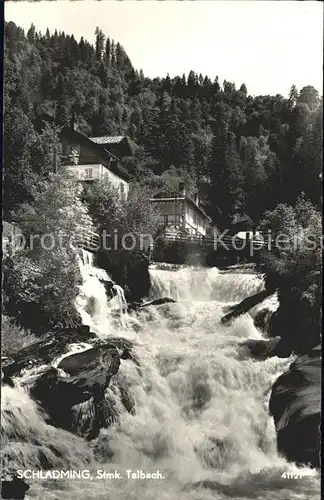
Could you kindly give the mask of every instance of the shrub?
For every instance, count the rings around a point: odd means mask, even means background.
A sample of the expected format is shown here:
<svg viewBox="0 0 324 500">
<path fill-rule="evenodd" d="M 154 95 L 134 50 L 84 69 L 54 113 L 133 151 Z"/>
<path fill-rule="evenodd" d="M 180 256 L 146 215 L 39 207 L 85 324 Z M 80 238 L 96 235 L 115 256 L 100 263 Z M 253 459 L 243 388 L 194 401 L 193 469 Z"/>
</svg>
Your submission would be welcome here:
<svg viewBox="0 0 324 500">
<path fill-rule="evenodd" d="M 104 230 L 112 236 L 106 240 L 107 248 L 98 253 L 97 264 L 107 270 L 114 280 L 123 286 L 127 285 L 130 290 L 130 298 L 137 301 L 143 296 L 147 295 L 149 288 L 148 263 L 148 238 L 141 239 L 141 235 L 150 235 L 154 236 L 159 226 L 159 214 L 149 200 L 149 192 L 137 183 L 131 184 L 128 197 L 121 198 L 116 190 L 107 179 L 96 182 L 85 190 L 84 197 L 97 229 L 101 234 Z M 123 236 L 131 233 L 136 243 L 134 249 L 124 249 L 121 241 Z M 125 244 L 132 246 L 126 238 Z"/>
<path fill-rule="evenodd" d="M 81 282 L 81 276 L 78 264 L 76 249 L 71 245 L 69 239 L 78 237 L 84 229 L 91 229 L 92 225 L 87 208 L 81 201 L 81 188 L 74 180 L 63 173 L 59 175 L 53 175 L 48 181 L 44 181 L 36 197 L 33 206 L 23 207 L 17 212 L 20 222 L 20 227 L 26 236 L 48 234 L 52 236 L 54 243 L 53 247 L 41 245 L 40 236 L 33 241 L 33 245 L 29 244 L 23 249 L 16 249 L 12 244 L 8 249 L 3 261 L 4 311 L 10 316 L 15 318 L 23 327 L 39 333 L 55 325 L 72 326 L 79 324 L 79 318 L 75 309 L 75 300 L 79 292 L 78 286 Z"/>
<path fill-rule="evenodd" d="M 1 337 L 1 350 L 2 356 L 6 356 L 11 357 L 21 349 L 25 347 L 36 340 L 36 337 L 28 331 L 20 327 L 15 323 L 13 319 L 5 315 L 2 315 L 1 324 L 1 328 L 2 332 Z"/>
<path fill-rule="evenodd" d="M 264 231 L 271 230 L 273 238 L 283 233 L 287 238 L 283 249 L 264 250 L 262 256 L 262 269 L 270 279 L 278 284 L 280 307 L 272 322 L 275 335 L 280 335 L 285 343 L 289 352 L 289 347 L 298 352 L 303 352 L 316 345 L 320 341 L 321 331 L 321 255 L 322 221 L 320 212 L 301 194 L 294 207 L 282 204 L 277 206 L 275 210 L 266 212 L 259 228 Z"/>
</svg>

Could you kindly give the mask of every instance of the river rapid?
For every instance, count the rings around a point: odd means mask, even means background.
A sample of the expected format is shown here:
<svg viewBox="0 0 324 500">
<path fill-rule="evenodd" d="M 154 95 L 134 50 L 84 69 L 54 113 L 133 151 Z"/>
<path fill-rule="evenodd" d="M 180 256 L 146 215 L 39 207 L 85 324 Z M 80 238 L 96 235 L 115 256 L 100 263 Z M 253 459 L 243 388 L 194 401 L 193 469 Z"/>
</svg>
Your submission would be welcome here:
<svg viewBox="0 0 324 500">
<path fill-rule="evenodd" d="M 154 267 L 150 270 L 152 299 L 169 296 L 178 302 L 143 308 L 138 312 L 119 314 L 120 297 L 107 301 L 103 281 L 109 279 L 105 272 L 94 267 L 90 254 L 83 252 L 80 262 L 83 280 L 77 305 L 83 319 L 99 337 L 120 336 L 134 341 L 139 366 L 129 360 L 122 360 L 117 377 L 128 387 L 135 401 L 135 415 L 126 412 L 112 386 L 107 391 L 119 415 L 119 421 L 102 430 L 98 438 L 90 443 L 63 430 L 47 425 L 41 412 L 29 396 L 22 382 L 35 374 L 28 372 L 15 381 L 16 387 L 5 386 L 2 391 L 2 419 L 6 467 L 10 466 L 13 470 L 40 469 L 45 457 L 53 469 L 87 470 L 92 477 L 81 479 L 35 479 L 26 481 L 30 486 L 25 499 L 60 500 L 208 500 L 214 499 L 302 500 L 319 498 L 319 477 L 316 471 L 305 467 L 299 468 L 277 454 L 274 423 L 268 411 L 268 403 L 272 384 L 289 366 L 293 358 L 285 359 L 273 357 L 263 361 L 254 360 L 243 345 L 246 339 L 262 339 L 264 335 L 254 326 L 253 317 L 260 307 L 275 311 L 279 302 L 274 295 L 251 312 L 237 319 L 229 326 L 220 325 L 220 320 L 227 307 L 263 289 L 263 278 L 255 273 L 222 272 L 217 269 L 185 267 L 173 270 Z M 128 478 L 129 472 L 156 473 L 158 477 L 153 479 Z M 98 478 L 98 471 L 116 472 L 117 477 Z M 90 345 L 81 343 L 71 346 L 71 352 L 87 349 Z M 282 478 L 284 472 L 299 474 L 299 478 Z"/>
</svg>

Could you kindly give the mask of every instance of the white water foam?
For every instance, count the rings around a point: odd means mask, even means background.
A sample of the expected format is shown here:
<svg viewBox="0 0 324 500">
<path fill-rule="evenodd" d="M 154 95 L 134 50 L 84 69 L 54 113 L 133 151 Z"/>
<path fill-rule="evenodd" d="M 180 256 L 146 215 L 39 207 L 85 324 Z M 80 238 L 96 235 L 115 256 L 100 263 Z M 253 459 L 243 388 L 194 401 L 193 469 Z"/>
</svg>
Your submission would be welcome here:
<svg viewBox="0 0 324 500">
<path fill-rule="evenodd" d="M 140 370 L 131 360 L 123 360 L 115 381 L 123 381 L 135 400 L 136 415 L 124 411 L 119 395 L 110 387 L 108 392 L 120 414 L 120 422 L 103 431 L 93 445 L 95 455 L 91 464 L 80 458 L 80 447 L 85 446 L 71 434 L 57 431 L 60 447 L 64 435 L 64 444 L 70 447 L 64 458 L 67 468 L 72 462 L 71 454 L 74 450 L 83 468 L 90 468 L 95 476 L 97 469 L 120 472 L 123 477 L 119 480 L 66 481 L 56 487 L 52 481 L 50 489 L 44 480 L 33 486 L 33 498 L 84 500 L 142 500 L 209 500 L 213 499 L 258 500 L 319 499 L 319 480 L 317 472 L 288 463 L 277 453 L 275 427 L 268 411 L 268 401 L 272 384 L 289 366 L 291 359 L 270 358 L 264 361 L 257 361 L 242 353 L 239 346 L 245 338 L 262 338 L 250 315 L 244 315 L 227 327 L 220 324 L 224 306 L 238 301 L 263 289 L 263 279 L 255 275 L 222 273 L 215 269 L 192 269 L 188 268 L 175 271 L 151 269 L 152 297 L 170 296 L 180 302 L 147 307 L 129 315 L 140 327 L 135 335 L 129 323 L 127 330 L 121 325 L 113 330 L 114 334 L 136 338 L 135 351 L 140 361 Z M 84 278 L 83 291 L 86 297 L 94 296 L 98 306 L 89 311 L 86 301 L 78 303 L 79 310 L 101 337 L 112 333 L 113 321 L 110 308 L 103 293 L 104 288 L 90 262 L 83 268 Z M 53 435 L 46 436 L 46 425 L 25 392 L 20 404 L 17 392 L 13 412 L 26 441 L 39 440 L 47 454 L 51 450 Z M 165 478 L 160 480 L 133 480 L 125 478 L 127 469 L 152 471 L 159 469 Z M 306 475 L 302 480 L 289 480 L 281 478 L 282 472 L 297 472 Z M 21 457 L 12 444 L 15 463 L 21 464 Z M 31 423 L 23 419 L 24 408 L 28 406 Z M 28 463 L 39 463 L 36 455 L 28 454 Z M 5 388 L 10 391 L 22 390 Z"/>
<path fill-rule="evenodd" d="M 88 325 L 92 331 L 100 337 L 105 337 L 113 333 L 116 329 L 116 325 L 113 318 L 117 312 L 122 321 L 122 326 L 126 325 L 123 315 L 127 314 L 127 305 L 122 287 L 116 284 L 112 287 L 116 290 L 116 296 L 108 301 L 104 282 L 111 282 L 113 281 L 104 270 L 94 266 L 93 261 L 93 254 L 85 250 L 81 250 L 81 254 L 79 257 L 79 264 L 83 281 L 80 287 L 80 292 L 76 302 L 76 306 L 84 325 Z"/>
</svg>

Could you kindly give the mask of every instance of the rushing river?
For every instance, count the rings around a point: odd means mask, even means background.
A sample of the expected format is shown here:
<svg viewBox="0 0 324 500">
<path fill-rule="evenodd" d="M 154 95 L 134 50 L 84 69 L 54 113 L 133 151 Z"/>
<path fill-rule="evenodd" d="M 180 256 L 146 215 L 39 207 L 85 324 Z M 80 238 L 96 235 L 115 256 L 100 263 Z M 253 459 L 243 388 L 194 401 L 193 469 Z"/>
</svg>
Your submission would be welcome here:
<svg viewBox="0 0 324 500">
<path fill-rule="evenodd" d="M 262 334 L 254 326 L 252 314 L 240 317 L 230 326 L 221 326 L 220 321 L 226 307 L 262 289 L 263 278 L 255 274 L 223 273 L 216 269 L 183 268 L 176 270 L 151 269 L 151 299 L 167 296 L 178 302 L 144 308 L 139 313 L 119 314 L 119 296 L 107 303 L 103 281 L 109 279 L 106 273 L 93 267 L 91 257 L 84 251 L 81 263 L 83 280 L 77 305 L 84 322 L 101 337 L 116 335 L 135 341 L 140 368 L 129 360 L 122 361 L 118 375 L 129 388 L 135 400 L 136 415 L 128 414 L 110 387 L 108 392 L 120 414 L 120 422 L 102 431 L 99 437 L 91 443 L 69 433 L 46 424 L 40 412 L 23 387 L 4 387 L 2 392 L 2 414 L 5 456 L 10 457 L 12 469 L 40 469 L 45 459 L 56 469 L 89 470 L 94 479 L 36 479 L 28 481 L 31 486 L 25 499 L 60 500 L 199 500 L 219 499 L 302 500 L 319 498 L 319 478 L 316 472 L 305 467 L 300 469 L 277 454 L 274 423 L 268 412 L 268 402 L 272 384 L 289 366 L 291 359 L 272 358 L 262 361 L 252 359 L 242 344 L 247 339 L 262 339 Z M 127 470 L 159 473 L 157 479 L 127 479 Z M 96 478 L 97 470 L 116 471 L 121 477 L 101 479 Z M 278 304 L 275 295 L 259 307 L 274 310 Z M 281 477 L 283 472 L 298 472 L 302 479 L 286 479 Z M 90 347 L 81 344 L 71 347 L 71 352 Z M 31 376 L 28 372 L 23 378 Z"/>
</svg>

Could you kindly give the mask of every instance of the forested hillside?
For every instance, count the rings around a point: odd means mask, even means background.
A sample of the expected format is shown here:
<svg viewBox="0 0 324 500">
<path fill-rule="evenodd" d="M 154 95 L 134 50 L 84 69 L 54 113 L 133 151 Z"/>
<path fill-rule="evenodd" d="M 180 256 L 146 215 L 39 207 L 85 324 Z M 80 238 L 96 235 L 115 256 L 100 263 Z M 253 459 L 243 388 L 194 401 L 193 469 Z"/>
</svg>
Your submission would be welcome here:
<svg viewBox="0 0 324 500">
<path fill-rule="evenodd" d="M 11 22 L 5 25 L 5 65 L 4 204 L 6 216 L 20 204 L 33 198 L 32 182 L 38 176 L 43 176 L 52 169 L 53 156 L 57 143 L 57 131 L 47 128 L 40 136 L 32 125 L 38 113 L 45 111 L 54 115 L 62 124 L 74 119 L 83 133 L 96 135 L 107 134 L 128 134 L 139 146 L 134 157 L 124 160 L 133 178 L 152 187 L 181 176 L 186 179 L 189 189 L 199 189 L 208 213 L 221 228 L 238 221 L 246 221 L 247 225 L 256 224 L 266 209 L 272 209 L 279 203 L 294 203 L 301 191 L 316 205 L 320 204 L 322 124 L 322 107 L 319 92 L 310 85 L 298 90 L 293 84 L 288 99 L 281 96 L 249 96 L 245 83 L 238 88 L 230 81 L 220 82 L 194 72 L 174 78 L 146 78 L 142 71 L 135 70 L 123 47 L 106 36 L 97 27 L 95 47 L 82 39 L 78 42 L 74 37 L 64 33 L 37 33 L 33 26 L 26 32 Z M 214 68 L 217 74 L 217 57 Z"/>
</svg>

